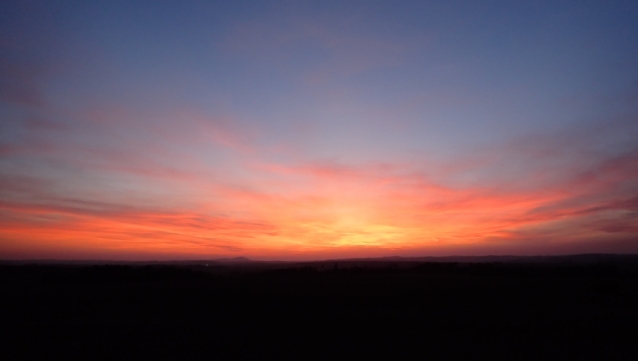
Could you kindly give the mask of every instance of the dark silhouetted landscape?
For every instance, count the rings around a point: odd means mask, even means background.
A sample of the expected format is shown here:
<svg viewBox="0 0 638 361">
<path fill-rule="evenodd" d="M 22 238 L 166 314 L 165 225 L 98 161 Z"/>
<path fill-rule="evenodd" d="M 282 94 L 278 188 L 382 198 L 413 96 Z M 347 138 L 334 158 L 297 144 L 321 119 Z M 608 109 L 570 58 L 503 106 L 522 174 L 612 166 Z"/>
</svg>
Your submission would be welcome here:
<svg viewBox="0 0 638 361">
<path fill-rule="evenodd" d="M 6 360 L 61 356 L 84 359 L 107 358 L 166 359 L 293 358 L 301 359 L 323 356 L 327 358 L 382 356 L 404 359 L 494 358 L 515 360 L 570 359 L 627 360 L 638 354 L 638 256 L 583 255 L 559 257 L 388 258 L 293 263 L 279 262 L 255 262 L 245 259 L 154 263 L 62 262 L 4 262 L 0 267 L 0 318 L 3 331 L 0 352 Z"/>
</svg>

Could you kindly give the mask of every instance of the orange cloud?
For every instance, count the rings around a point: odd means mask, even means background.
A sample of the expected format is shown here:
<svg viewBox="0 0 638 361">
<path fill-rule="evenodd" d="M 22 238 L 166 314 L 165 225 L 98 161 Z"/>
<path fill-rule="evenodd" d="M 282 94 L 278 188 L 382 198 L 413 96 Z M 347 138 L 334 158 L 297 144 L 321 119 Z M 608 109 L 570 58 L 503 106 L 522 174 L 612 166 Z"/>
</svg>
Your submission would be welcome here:
<svg viewBox="0 0 638 361">
<path fill-rule="evenodd" d="M 558 245 L 577 250 L 582 244 L 604 252 L 607 245 L 631 250 L 638 225 L 635 181 L 638 177 L 638 150 L 576 161 L 562 169 L 563 157 L 557 162 L 524 143 L 441 163 L 429 162 L 427 167 L 413 162 L 350 164 L 337 161 L 303 161 L 298 156 L 258 147 L 254 137 L 224 124 L 187 113 L 174 113 L 175 118 L 185 119 L 184 126 L 173 132 L 175 123 L 141 123 L 130 131 L 142 140 L 116 129 L 104 119 L 71 130 L 82 134 L 103 126 L 110 142 L 39 142 L 38 132 L 29 141 L 2 155 L 10 159 L 25 157 L 33 162 L 20 162 L 0 179 L 0 255 L 4 258 L 25 258 L 80 254 L 84 257 L 143 258 L 190 258 L 241 255 L 257 258 L 303 259 L 328 257 L 472 253 L 543 253 Z M 558 156 L 566 152 L 550 138 L 544 150 Z M 61 129 L 46 127 L 41 132 L 57 132 Z M 127 116 L 115 117 L 125 125 Z"/>
</svg>

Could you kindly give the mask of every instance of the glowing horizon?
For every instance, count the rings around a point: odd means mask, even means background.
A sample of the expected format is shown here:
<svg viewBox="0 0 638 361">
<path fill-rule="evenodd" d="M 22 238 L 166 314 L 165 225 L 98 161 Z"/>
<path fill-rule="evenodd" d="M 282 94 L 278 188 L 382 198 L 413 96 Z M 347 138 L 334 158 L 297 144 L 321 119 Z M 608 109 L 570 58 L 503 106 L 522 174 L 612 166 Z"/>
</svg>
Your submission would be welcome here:
<svg viewBox="0 0 638 361">
<path fill-rule="evenodd" d="M 274 2 L 270 3 L 223 4 L 134 3 L 66 6 L 58 13 L 44 5 L 2 5 L 0 87 L 0 259 L 193 259 L 244 256 L 253 259 L 301 260 L 356 257 L 501 254 L 638 253 L 638 51 L 632 44 L 638 32 L 638 8 L 630 2 L 607 5 L 575 5 L 568 2 L 537 6 L 503 3 L 483 5 L 410 2 L 326 4 Z"/>
</svg>

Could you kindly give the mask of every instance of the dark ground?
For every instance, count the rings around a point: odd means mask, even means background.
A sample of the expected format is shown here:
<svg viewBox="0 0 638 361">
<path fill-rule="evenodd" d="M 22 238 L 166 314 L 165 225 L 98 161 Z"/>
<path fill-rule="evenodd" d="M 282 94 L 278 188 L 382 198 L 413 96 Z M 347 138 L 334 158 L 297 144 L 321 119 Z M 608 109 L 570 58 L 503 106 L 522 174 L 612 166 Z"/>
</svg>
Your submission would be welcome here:
<svg viewBox="0 0 638 361">
<path fill-rule="evenodd" d="M 345 356 L 358 359 L 379 356 L 407 359 L 449 359 L 457 355 L 469 359 L 498 359 L 521 360 L 570 359 L 623 360 L 638 359 L 638 257 L 613 258 L 581 262 L 565 259 L 549 261 L 466 263 L 400 262 L 326 262 L 302 264 L 243 264 L 103 265 L 0 265 L 0 354 L 5 360 L 60 356 L 68 358 L 147 359 L 312 358 L 316 357 L 341 359 Z"/>
</svg>

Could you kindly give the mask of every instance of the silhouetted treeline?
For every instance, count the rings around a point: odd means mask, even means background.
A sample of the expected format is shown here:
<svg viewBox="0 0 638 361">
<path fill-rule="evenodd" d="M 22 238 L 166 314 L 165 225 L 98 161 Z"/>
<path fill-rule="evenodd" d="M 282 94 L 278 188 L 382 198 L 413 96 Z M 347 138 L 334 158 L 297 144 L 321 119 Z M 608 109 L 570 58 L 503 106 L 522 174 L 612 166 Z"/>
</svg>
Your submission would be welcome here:
<svg viewBox="0 0 638 361">
<path fill-rule="evenodd" d="M 561 359 L 630 359 L 638 354 L 638 266 L 635 262 L 553 263 L 490 263 L 321 262 L 270 266 L 138 265 L 0 265 L 0 320 L 2 327 L 0 354 L 15 359 L 58 355 L 77 358 L 209 359 L 294 357 L 300 359 L 318 356 L 335 358 L 377 356 L 421 358 L 442 358 Z"/>
</svg>

